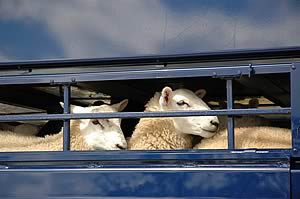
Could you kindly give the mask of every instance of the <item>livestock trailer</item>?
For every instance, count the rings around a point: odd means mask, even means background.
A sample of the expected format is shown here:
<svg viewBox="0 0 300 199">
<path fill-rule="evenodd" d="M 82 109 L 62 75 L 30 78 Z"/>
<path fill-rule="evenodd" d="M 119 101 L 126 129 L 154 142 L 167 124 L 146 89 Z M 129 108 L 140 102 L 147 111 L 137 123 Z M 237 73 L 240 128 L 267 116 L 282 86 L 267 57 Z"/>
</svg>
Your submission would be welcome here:
<svg viewBox="0 0 300 199">
<path fill-rule="evenodd" d="M 275 5 L 273 1 L 186 1 L 87 1 L 18 1 L 2 0 L 0 4 L 0 75 L 1 125 L 17 126 L 21 123 L 31 123 L 41 127 L 40 134 L 57 134 L 63 126 L 62 151 L 44 151 L 0 152 L 0 198 L 185 198 L 300 198 L 300 105 L 299 101 L 300 95 L 300 16 L 299 12 L 300 2 L 296 0 L 279 1 Z M 227 116 L 228 148 L 207 150 L 194 149 L 154 150 L 92 150 L 74 151 L 70 147 L 70 120 L 91 119 L 122 118 L 122 129 L 126 137 L 130 137 L 140 118 L 160 118 L 200 116 L 215 116 Z M 291 147 L 286 149 L 260 149 L 254 148 L 236 149 L 234 135 L 235 119 L 246 114 L 266 119 L 270 125 L 289 129 L 292 136 Z M 164 86 L 194 90 L 205 88 L 208 95 L 203 99 L 213 110 L 144 112 L 144 106 L 156 91 L 161 91 Z M 124 112 L 102 113 L 70 113 L 70 104 L 88 106 L 99 101 L 113 103 L 126 98 L 130 101 Z M 260 102 L 257 107 L 248 107 L 247 102 L 254 97 Z M 220 107 L 224 101 L 227 107 Z"/>
</svg>

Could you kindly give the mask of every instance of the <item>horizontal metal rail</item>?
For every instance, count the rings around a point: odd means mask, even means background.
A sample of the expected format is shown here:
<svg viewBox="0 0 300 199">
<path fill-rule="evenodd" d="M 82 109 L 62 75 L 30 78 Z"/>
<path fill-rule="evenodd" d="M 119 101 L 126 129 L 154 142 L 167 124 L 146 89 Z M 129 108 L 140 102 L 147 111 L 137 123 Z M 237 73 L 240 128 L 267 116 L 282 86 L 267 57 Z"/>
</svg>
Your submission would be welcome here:
<svg viewBox="0 0 300 199">
<path fill-rule="evenodd" d="M 135 66 L 157 64 L 161 64 L 165 65 L 170 64 L 184 63 L 199 62 L 203 63 L 204 62 L 229 61 L 261 59 L 272 59 L 295 58 L 299 58 L 300 52 L 300 47 L 294 47 L 280 48 L 258 49 L 232 50 L 220 51 L 198 53 L 186 54 L 160 55 L 147 56 L 129 57 L 105 58 L 79 59 L 50 60 L 32 61 L 3 62 L 0 62 L 0 70 L 15 69 L 19 70 L 22 69 L 49 68 L 76 67 L 99 66 L 99 67 L 108 66 Z"/>
<path fill-rule="evenodd" d="M 245 65 L 229 67 L 227 66 L 203 67 L 198 66 L 186 68 L 166 68 L 146 70 L 146 69 L 133 70 L 111 71 L 104 71 L 100 69 L 94 72 L 60 72 L 54 69 L 53 68 L 54 74 L 49 72 L 49 70 L 47 74 L 26 74 L 28 75 L 18 74 L 11 75 L 5 74 L 0 77 L 0 85 L 21 84 L 39 84 L 43 83 L 52 84 L 58 84 L 69 83 L 97 81 L 120 80 L 147 79 L 170 78 L 206 77 L 239 77 L 243 75 L 250 75 L 251 70 L 255 70 L 255 74 L 263 74 L 286 73 L 290 72 L 292 64 L 277 64 L 275 65 Z"/>
<path fill-rule="evenodd" d="M 4 169 L 0 169 L 0 173 L 5 172 L 5 173 L 10 172 L 48 172 L 74 172 L 78 173 L 82 172 L 86 173 L 87 172 L 93 172 L 97 171 L 100 172 L 129 172 L 127 171 L 136 172 L 151 172 L 174 171 L 178 172 L 185 171 L 216 171 L 214 172 L 223 171 L 230 171 L 247 172 L 251 171 L 258 172 L 288 172 L 290 168 L 286 167 L 281 167 L 283 168 L 273 166 L 272 168 L 266 167 L 246 167 L 248 166 L 240 167 L 225 167 L 227 166 L 219 167 L 215 167 L 211 164 L 210 167 L 202 167 L 198 165 L 194 165 L 193 167 L 157 167 L 159 168 L 154 167 L 128 168 L 120 167 L 122 168 L 104 168 L 99 166 L 98 168 L 43 168 L 19 168 L 13 169 L 15 168 Z"/>
<path fill-rule="evenodd" d="M 212 150 L 146 150 L 107 150 L 79 151 L 64 151 L 20 152 L 0 152 L 0 161 L 11 162 L 32 162 L 55 161 L 100 161 L 103 163 L 102 161 L 132 161 L 136 160 L 140 161 L 147 160 L 161 160 L 161 159 L 173 161 L 176 160 L 194 160 L 192 161 L 201 160 L 231 160 L 238 159 L 239 162 L 243 159 L 249 161 L 251 158 L 264 160 L 269 159 L 289 159 L 291 151 L 287 149 L 274 149 L 244 150 L 240 150 L 236 149 L 233 151 L 225 149 L 216 149 Z M 5 165 L 0 165 L 0 167 Z"/>
<path fill-rule="evenodd" d="M 77 119 L 91 119 L 122 118 L 139 118 L 162 117 L 177 117 L 200 116 L 207 116 L 224 115 L 222 116 L 231 115 L 246 115 L 269 114 L 291 114 L 291 108 L 281 108 L 277 109 L 269 108 L 256 109 L 243 109 L 221 110 L 194 111 L 184 111 L 162 112 L 126 112 L 104 113 L 96 113 L 66 114 L 36 114 L 32 115 L 28 114 L 16 115 L 0 115 L 0 122 L 17 121 L 45 120 L 56 120 Z"/>
</svg>

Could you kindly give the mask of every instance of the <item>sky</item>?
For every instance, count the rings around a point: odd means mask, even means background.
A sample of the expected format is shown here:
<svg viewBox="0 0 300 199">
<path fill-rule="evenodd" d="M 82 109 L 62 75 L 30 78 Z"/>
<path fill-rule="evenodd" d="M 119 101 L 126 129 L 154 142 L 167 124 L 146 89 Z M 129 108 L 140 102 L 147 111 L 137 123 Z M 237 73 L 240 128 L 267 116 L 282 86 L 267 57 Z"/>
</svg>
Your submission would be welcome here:
<svg viewBox="0 0 300 199">
<path fill-rule="evenodd" d="M 166 54 L 172 54 L 193 53 L 237 49 L 266 48 L 274 48 L 292 46 L 300 46 L 300 0 L 279 0 L 275 3 L 271 0 L 160 0 L 72 0 L 0 0 L 0 61 L 27 60 L 87 58 L 98 58 Z"/>
</svg>

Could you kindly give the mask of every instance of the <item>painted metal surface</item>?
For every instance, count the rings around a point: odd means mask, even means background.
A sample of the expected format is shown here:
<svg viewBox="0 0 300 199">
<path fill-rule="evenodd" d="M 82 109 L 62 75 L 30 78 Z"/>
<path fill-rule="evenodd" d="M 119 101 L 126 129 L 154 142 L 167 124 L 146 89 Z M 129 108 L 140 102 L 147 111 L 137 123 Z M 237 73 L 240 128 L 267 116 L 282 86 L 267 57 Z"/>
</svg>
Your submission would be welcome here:
<svg viewBox="0 0 300 199">
<path fill-rule="evenodd" d="M 53 151 L 49 152 L 4 152 L 0 153 L 0 160 L 5 168 L 11 162 L 21 162 L 58 161 L 56 162 L 66 161 L 120 161 L 125 163 L 125 165 L 131 161 L 142 163 L 149 161 L 157 161 L 162 162 L 167 161 L 167 162 L 171 161 L 175 162 L 183 160 L 201 161 L 203 164 L 207 164 L 212 161 L 218 161 L 220 162 L 228 160 L 232 163 L 247 163 L 248 159 L 254 160 L 258 164 L 270 161 L 279 163 L 290 158 L 290 150 L 286 149 L 262 149 L 260 150 L 251 149 L 237 150 L 232 151 L 228 150 L 153 150 L 147 151 L 143 150 L 131 151 L 127 150 L 121 151 L 78 151 L 56 152 Z"/>
<path fill-rule="evenodd" d="M 66 151 L 70 150 L 70 120 L 64 120 L 63 127 L 63 150 Z M 71 90 L 70 85 L 64 85 L 64 113 L 66 114 L 70 114 L 70 100 Z"/>
<path fill-rule="evenodd" d="M 111 68 L 102 69 L 96 67 L 91 69 L 89 68 L 82 67 L 78 69 L 74 68 L 66 69 L 65 68 L 61 69 L 44 70 L 20 71 L 14 69 L 2 72 L 2 76 L 0 76 L 0 85 L 21 84 L 40 84 L 44 83 L 53 85 L 57 84 L 66 83 L 87 82 L 96 81 L 119 80 L 146 79 L 170 78 L 189 77 L 228 77 L 238 77 L 242 75 L 249 75 L 254 68 L 256 74 L 263 74 L 286 73 L 290 72 L 290 68 L 292 67 L 292 63 L 281 64 L 279 63 L 276 64 L 260 64 L 256 65 L 246 64 L 228 67 L 225 67 L 221 65 L 212 67 L 197 67 L 197 64 L 188 67 L 180 68 L 166 68 L 159 66 L 159 69 L 151 69 L 147 70 L 143 69 L 132 69 L 124 70 L 119 68 L 115 69 Z"/>
<path fill-rule="evenodd" d="M 298 168 L 291 169 L 291 183 L 292 187 L 291 185 L 292 198 L 296 199 L 299 198 L 300 198 L 300 188 L 299 190 L 300 184 L 300 170 L 298 165 Z M 297 164 L 299 165 L 299 160 Z"/>
<path fill-rule="evenodd" d="M 254 0 L 250 1 L 246 0 L 241 1 L 227 0 L 212 1 L 206 0 L 172 1 L 168 0 L 152 1 L 143 0 L 137 1 L 126 0 L 122 1 L 109 1 L 101 0 L 88 2 L 82 1 L 58 1 L 44 0 L 36 2 L 35 0 L 20 0 L 16 1 L 2 0 L 0 8 L 0 19 L 1 35 L 0 61 L 82 58 L 101 57 L 112 57 L 163 54 L 175 54 L 251 48 L 275 48 L 295 46 L 300 45 L 299 33 L 300 21 L 299 11 L 300 4 L 298 0 L 289 0 L 274 4 L 273 0 Z"/>
<path fill-rule="evenodd" d="M 243 168 L 224 168 L 220 167 L 207 169 L 194 167 L 186 168 L 149 168 L 145 167 L 140 169 L 136 168 L 128 169 L 101 168 L 87 169 L 27 169 L 0 170 L 0 183 L 1 189 L 0 198 L 17 197 L 34 197 L 44 198 L 48 197 L 67 198 L 81 198 L 92 197 L 99 198 L 101 197 L 114 198 L 198 198 L 290 198 L 289 168 L 272 168 L 266 169 L 241 167 Z"/>
<path fill-rule="evenodd" d="M 143 68 L 147 69 L 149 65 L 162 66 L 172 65 L 178 63 L 187 65 L 189 63 L 202 63 L 234 61 L 249 61 L 253 64 L 259 63 L 259 60 L 285 60 L 281 63 L 289 62 L 290 59 L 299 60 L 300 47 L 289 47 L 285 48 L 248 49 L 240 50 L 230 50 L 187 54 L 165 55 L 144 56 L 112 58 L 99 58 L 67 59 L 42 60 L 18 61 L 8 61 L 0 62 L 0 70 L 14 69 L 23 70 L 55 68 L 72 67 L 84 67 L 85 70 L 88 70 L 88 66 L 98 66 L 102 68 L 108 66 L 112 69 L 113 68 L 122 66 L 123 69 L 129 66 L 143 66 Z"/>
<path fill-rule="evenodd" d="M 27 120 L 64 120 L 64 151 L 60 152 L 0 153 L 0 198 L 75 198 L 95 198 L 99 197 L 116 198 L 136 197 L 149 198 L 286 198 L 297 196 L 298 192 L 294 190 L 299 181 L 299 176 L 296 171 L 292 171 L 292 181 L 289 164 L 291 154 L 290 150 L 206 150 L 201 151 L 193 150 L 167 151 L 101 151 L 69 152 L 69 119 L 92 118 L 104 118 L 121 117 L 125 118 L 206 115 L 222 115 L 292 113 L 293 141 L 293 155 L 297 156 L 299 145 L 299 103 L 294 99 L 299 99 L 299 86 L 296 82 L 299 77 L 299 65 L 285 64 L 253 65 L 249 63 L 237 66 L 205 67 L 195 65 L 189 68 L 165 65 L 153 66 L 151 70 L 132 69 L 128 70 L 122 70 L 114 68 L 99 69 L 97 60 L 92 60 L 93 64 L 86 68 L 63 68 L 59 70 L 22 68 L 3 71 L 0 81 L 0 85 L 23 84 L 64 84 L 64 114 L 4 116 L 0 116 L 0 121 Z M 114 80 L 144 79 L 188 77 L 198 77 L 231 78 L 246 75 L 291 72 L 292 86 L 292 107 L 279 109 L 263 109 L 231 110 L 232 104 L 227 105 L 229 110 L 187 112 L 137 113 L 69 114 L 70 84 L 78 82 Z M 120 53 L 119 40 L 111 52 L 98 51 L 99 54 L 88 54 L 92 51 L 81 51 L 77 54 L 64 54 L 54 55 L 66 58 L 87 58 L 95 55 L 98 57 L 171 53 L 179 53 L 178 49 L 182 49 L 184 53 L 200 52 L 199 46 L 194 48 L 183 42 L 189 49 L 184 48 L 180 45 L 172 50 L 168 50 L 167 33 L 166 28 L 163 42 L 157 42 L 162 46 L 152 51 L 148 49 L 130 51 L 128 47 L 124 54 Z M 284 31 L 292 41 L 278 43 L 278 38 L 270 40 L 268 44 L 264 43 L 266 34 L 261 35 L 263 40 L 254 45 L 257 48 L 290 46 L 290 42 L 295 45 L 300 44 L 299 37 L 292 38 L 293 31 Z M 218 46 L 217 49 L 236 49 L 237 45 L 242 48 L 250 47 L 237 39 L 236 34 L 243 29 L 239 28 L 233 30 L 233 47 Z M 14 8 L 18 11 L 16 15 L 16 21 L 27 11 L 22 8 L 26 4 L 21 3 Z M 228 80 L 228 101 L 232 103 L 232 80 Z M 232 128 L 228 146 L 232 149 L 234 144 Z M 3 63 L 3 67 L 16 66 L 16 63 Z M 4 3 L 6 10 L 15 3 Z M 24 59 L 17 56 L 13 59 L 8 57 L 7 61 Z M 37 65 L 41 62 L 28 62 L 27 65 Z M 35 13 L 36 5 L 34 5 L 29 13 Z M 233 126 L 233 120 L 229 118 L 229 128 Z M 185 30 L 178 35 L 184 39 Z M 213 49 L 208 47 L 212 40 L 205 46 L 205 50 Z M 30 55 L 24 55 L 25 59 L 33 59 Z M 34 59 L 39 59 L 42 54 L 36 54 Z M 68 64 L 76 64 L 76 60 L 71 60 Z M 51 1 L 41 1 L 40 6 Z M 238 24 L 235 20 L 233 27 L 237 28 Z M 287 0 L 288 5 L 296 2 Z M 147 1 L 139 1 L 142 6 Z M 275 27 L 273 36 L 278 33 Z M 47 8 L 52 9 L 53 3 Z M 30 15 L 33 21 L 36 17 Z M 261 14 L 266 12 L 257 10 Z M 294 13 L 297 19 L 299 14 Z M 178 45 L 176 41 L 171 44 Z M 106 3 L 110 8 L 111 3 Z M 240 6 L 245 4 L 235 4 Z"/>
<path fill-rule="evenodd" d="M 299 101 L 300 97 L 300 85 L 298 81 L 299 81 L 300 73 L 300 65 L 299 63 L 295 63 L 292 69 L 291 74 L 291 102 L 292 114 L 291 112 L 292 118 L 292 124 L 293 144 L 293 151 L 299 155 L 300 149 L 300 105 Z"/>
<path fill-rule="evenodd" d="M 228 139 L 228 149 L 234 149 L 235 144 L 234 133 L 234 119 L 232 115 L 228 115 L 227 117 L 227 121 Z M 233 108 L 233 100 L 234 102 L 233 94 L 232 79 L 228 79 L 226 80 L 227 102 L 227 110 L 232 110 Z"/>
</svg>

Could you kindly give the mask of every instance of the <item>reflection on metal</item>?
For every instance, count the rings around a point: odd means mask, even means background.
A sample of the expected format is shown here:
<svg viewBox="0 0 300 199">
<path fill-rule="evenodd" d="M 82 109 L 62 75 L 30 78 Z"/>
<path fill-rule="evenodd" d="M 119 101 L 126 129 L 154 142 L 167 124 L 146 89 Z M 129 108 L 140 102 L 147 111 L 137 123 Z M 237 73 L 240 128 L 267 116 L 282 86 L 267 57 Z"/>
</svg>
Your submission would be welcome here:
<svg viewBox="0 0 300 199">
<path fill-rule="evenodd" d="M 85 198 L 123 198 L 127 199 L 134 198 L 188 198 L 192 199 L 199 198 L 243 198 L 247 199 L 254 198 L 290 198 L 290 178 L 288 169 L 284 170 L 253 170 L 225 170 L 221 171 L 207 170 L 201 170 L 197 171 L 193 170 L 154 171 L 118 171 L 116 170 L 104 171 L 98 170 L 76 170 L 52 172 L 51 170 L 42 172 L 37 170 L 22 172 L 1 172 L 0 186 L 2 187 L 0 195 L 4 198 L 20 198 L 25 196 L 29 198 Z"/>
</svg>

